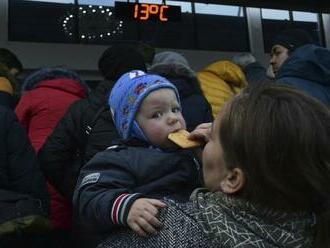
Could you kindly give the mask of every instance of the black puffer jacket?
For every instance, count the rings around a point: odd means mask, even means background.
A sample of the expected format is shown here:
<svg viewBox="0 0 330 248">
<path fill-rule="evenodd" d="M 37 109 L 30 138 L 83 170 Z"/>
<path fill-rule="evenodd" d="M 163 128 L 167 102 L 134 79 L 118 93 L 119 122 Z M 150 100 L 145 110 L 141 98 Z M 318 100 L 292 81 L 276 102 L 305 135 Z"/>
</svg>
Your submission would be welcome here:
<svg viewBox="0 0 330 248">
<path fill-rule="evenodd" d="M 183 116 L 186 122 L 188 132 L 194 130 L 196 126 L 202 123 L 209 122 L 213 122 L 212 110 L 210 105 L 203 94 L 200 88 L 198 80 L 192 70 L 181 64 L 175 63 L 170 64 L 166 64 L 158 63 L 160 64 L 155 64 L 150 68 L 149 72 L 163 76 L 176 86 L 178 90 L 180 96 L 182 111 Z"/>
<path fill-rule="evenodd" d="M 53 184 L 57 190 L 71 200 L 74 188 L 81 166 L 93 157 L 97 152 L 102 151 L 106 148 L 111 145 L 112 140 L 116 139 L 118 136 L 109 111 L 107 101 L 112 84 L 108 82 L 102 82 L 88 98 L 75 102 L 68 110 L 56 127 L 53 132 L 48 138 L 45 144 L 39 153 L 39 158 L 42 170 L 51 184 Z M 92 125 L 92 129 L 89 135 L 86 134 L 87 126 Z"/>
<path fill-rule="evenodd" d="M 183 202 L 188 201 L 190 195 L 193 190 L 201 185 L 201 171 L 200 164 L 192 151 L 180 149 L 175 151 L 164 151 L 138 143 L 133 146 L 122 145 L 109 148 L 105 151 L 99 153 L 90 160 L 83 168 L 80 174 L 73 200 L 75 210 L 79 213 L 80 221 L 87 226 L 100 230 L 108 230 L 115 225 L 126 225 L 127 216 L 131 206 L 136 199 L 141 197 L 160 198 L 166 197 Z"/>
<path fill-rule="evenodd" d="M 0 106 L 0 188 L 3 189 L 29 195 L 42 201 L 45 211 L 48 211 L 49 207 L 49 198 L 46 187 L 46 183 L 39 167 L 36 156 L 32 147 L 24 130 L 20 125 L 13 111 L 6 107 Z"/>
</svg>

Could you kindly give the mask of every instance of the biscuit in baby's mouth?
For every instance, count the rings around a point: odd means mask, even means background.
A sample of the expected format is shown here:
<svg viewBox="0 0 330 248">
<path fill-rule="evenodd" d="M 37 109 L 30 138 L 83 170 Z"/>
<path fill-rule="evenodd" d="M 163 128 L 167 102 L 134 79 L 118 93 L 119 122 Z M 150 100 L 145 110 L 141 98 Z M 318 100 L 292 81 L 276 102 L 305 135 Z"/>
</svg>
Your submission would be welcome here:
<svg viewBox="0 0 330 248">
<path fill-rule="evenodd" d="M 183 129 L 180 130 L 175 132 L 168 135 L 168 139 L 170 140 L 179 146 L 183 148 L 190 148 L 197 147 L 202 145 L 202 143 L 198 141 L 189 140 L 188 138 L 189 132 Z"/>
</svg>

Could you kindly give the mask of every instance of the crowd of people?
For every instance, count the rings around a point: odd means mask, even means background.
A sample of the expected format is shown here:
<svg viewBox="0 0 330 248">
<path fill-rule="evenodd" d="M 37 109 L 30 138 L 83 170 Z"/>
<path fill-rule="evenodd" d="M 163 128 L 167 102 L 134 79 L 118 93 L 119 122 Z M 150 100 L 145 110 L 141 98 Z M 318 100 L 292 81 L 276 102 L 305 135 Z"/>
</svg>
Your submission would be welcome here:
<svg viewBox="0 0 330 248">
<path fill-rule="evenodd" d="M 7 229 L 5 214 L 0 215 L 0 247 L 47 247 L 56 248 L 79 247 L 87 248 L 136 247 L 328 247 L 330 243 L 330 122 L 330 50 L 314 44 L 308 33 L 298 29 L 288 29 L 279 34 L 273 42 L 270 63 L 271 73 L 249 53 L 236 54 L 232 59 L 216 61 L 195 73 L 188 61 L 182 54 L 172 51 L 155 52 L 152 47 L 143 43 L 118 42 L 105 50 L 97 63 L 103 79 L 93 91 L 77 72 L 66 68 L 39 68 L 20 81 L 17 75 L 23 71 L 23 65 L 12 52 L 4 48 L 0 49 L 0 147 L 0 208 L 8 203 L 3 192 L 27 196 L 38 201 L 42 214 L 49 223 L 27 232 L 23 227 Z M 168 135 L 182 129 L 190 131 L 189 138 L 203 144 L 197 148 L 183 149 L 168 139 Z M 24 198 L 14 197 L 16 202 Z"/>
</svg>

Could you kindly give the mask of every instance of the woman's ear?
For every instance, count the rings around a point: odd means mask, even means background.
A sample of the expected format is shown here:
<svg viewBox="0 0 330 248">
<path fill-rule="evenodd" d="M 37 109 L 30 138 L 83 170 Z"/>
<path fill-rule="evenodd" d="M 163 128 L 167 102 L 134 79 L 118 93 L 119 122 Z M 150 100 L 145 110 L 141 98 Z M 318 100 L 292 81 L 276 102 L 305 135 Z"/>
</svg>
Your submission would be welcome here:
<svg viewBox="0 0 330 248">
<path fill-rule="evenodd" d="M 220 183 L 220 187 L 221 191 L 227 194 L 233 194 L 238 192 L 244 187 L 245 183 L 245 177 L 244 172 L 239 168 L 237 167 L 232 170 L 229 170 L 227 175 L 226 176 Z"/>
</svg>

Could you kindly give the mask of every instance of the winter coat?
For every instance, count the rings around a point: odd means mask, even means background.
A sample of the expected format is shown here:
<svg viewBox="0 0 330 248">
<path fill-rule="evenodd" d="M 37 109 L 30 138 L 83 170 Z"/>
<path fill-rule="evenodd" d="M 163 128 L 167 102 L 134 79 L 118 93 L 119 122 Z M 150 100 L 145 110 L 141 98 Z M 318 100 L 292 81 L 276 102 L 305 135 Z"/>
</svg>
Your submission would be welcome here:
<svg viewBox="0 0 330 248">
<path fill-rule="evenodd" d="M 114 146 L 103 152 L 97 154 L 82 168 L 76 188 L 73 200 L 75 210 L 79 215 L 81 223 L 85 225 L 102 231 L 111 229 L 115 225 L 127 225 L 127 217 L 131 206 L 136 199 L 141 197 L 156 198 L 160 199 L 164 197 L 168 197 L 183 202 L 188 200 L 192 190 L 201 185 L 200 176 L 200 164 L 192 151 L 188 150 L 165 151 L 139 144 L 138 146 L 130 146 L 124 145 Z"/>
<path fill-rule="evenodd" d="M 166 202 L 168 207 L 161 210 L 159 218 L 163 225 L 159 233 L 146 238 L 140 237 L 128 230 L 120 230 L 112 234 L 108 239 L 98 246 L 98 248 L 119 247 L 188 247 L 221 247 L 226 248 L 265 247 L 269 248 L 282 247 L 312 247 L 312 241 L 314 217 L 311 213 L 300 212 L 294 213 L 286 213 L 264 208 L 226 195 L 220 192 L 210 193 L 206 193 L 199 189 L 192 194 L 190 202 L 185 204 L 178 204 L 171 202 Z"/>
<path fill-rule="evenodd" d="M 74 102 L 87 96 L 88 89 L 84 83 L 75 73 L 62 69 L 45 68 L 35 72 L 26 78 L 22 86 L 23 94 L 16 108 L 17 115 L 22 125 L 26 128 L 33 147 L 38 152 L 45 142 L 47 138 L 51 133 L 70 105 Z M 57 192 L 52 185 L 48 184 L 48 189 L 51 196 L 51 222 L 55 228 L 69 229 L 71 225 L 71 213 L 70 202 Z"/>
<path fill-rule="evenodd" d="M 112 144 L 112 141 L 119 137 L 112 120 L 107 101 L 112 84 L 108 82 L 104 81 L 90 94 L 88 98 L 78 101 L 71 105 L 50 136 L 38 155 L 42 170 L 49 181 L 68 199 L 72 199 L 73 193 L 81 166 L 91 159 L 97 152 L 104 150 Z M 85 132 L 89 130 L 89 135 Z M 101 109 L 102 112 L 98 114 Z M 91 130 L 87 128 L 90 126 Z"/>
<path fill-rule="evenodd" d="M 0 106 L 0 188 L 6 190 L 15 191 L 23 194 L 27 194 L 42 201 L 44 209 L 48 212 L 49 208 L 49 198 L 45 180 L 40 170 L 36 156 L 24 129 L 21 126 L 16 116 L 12 110 L 6 107 Z"/>
<path fill-rule="evenodd" d="M 265 68 L 258 62 L 254 62 L 249 64 L 244 67 L 243 71 L 245 74 L 248 84 L 254 86 L 268 79 L 266 72 L 266 68 Z"/>
<path fill-rule="evenodd" d="M 276 76 L 277 81 L 297 88 L 301 90 L 314 97 L 325 104 L 330 108 L 330 50 L 325 48 L 314 45 L 306 45 L 296 49 L 284 63 L 281 67 Z"/>
<path fill-rule="evenodd" d="M 34 148 L 38 152 L 58 122 L 63 116 L 68 107 L 74 102 L 87 96 L 87 90 L 79 83 L 76 80 L 64 78 L 56 78 L 56 79 L 34 82 L 34 87 L 25 91 L 15 110 L 18 117 L 22 125 L 27 129 L 29 137 Z M 23 90 L 25 90 L 24 85 L 23 86 Z"/>
<path fill-rule="evenodd" d="M 170 64 L 162 63 L 157 63 L 150 68 L 149 72 L 160 75 L 166 78 L 177 87 L 180 97 L 180 101 L 182 109 L 182 113 L 187 125 L 187 130 L 190 131 L 194 130 L 196 126 L 202 123 L 209 122 L 213 122 L 212 110 L 210 105 L 203 94 L 200 88 L 199 83 L 195 74 L 192 70 L 181 64 L 175 63 Z"/>
<path fill-rule="evenodd" d="M 219 61 L 210 65 L 204 69 L 198 72 L 197 76 L 200 82 L 203 91 L 205 96 L 212 107 L 212 111 L 214 118 L 221 109 L 225 103 L 238 93 L 246 86 L 247 86 L 247 82 L 244 74 L 240 67 L 233 63 L 229 61 Z"/>
</svg>

